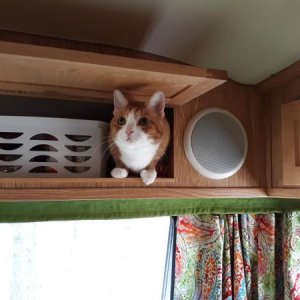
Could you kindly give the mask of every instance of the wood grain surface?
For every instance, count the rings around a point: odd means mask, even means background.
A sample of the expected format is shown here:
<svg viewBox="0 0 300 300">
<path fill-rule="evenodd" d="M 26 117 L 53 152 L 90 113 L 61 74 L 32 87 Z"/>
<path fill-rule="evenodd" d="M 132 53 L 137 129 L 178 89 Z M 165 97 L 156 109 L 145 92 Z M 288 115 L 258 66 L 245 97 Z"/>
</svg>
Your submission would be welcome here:
<svg viewBox="0 0 300 300">
<path fill-rule="evenodd" d="M 232 82 L 227 83 L 204 95 L 190 102 L 185 105 L 174 109 L 174 129 L 175 169 L 176 186 L 227 187 L 262 187 L 266 186 L 266 177 L 265 170 L 266 166 L 265 157 L 265 108 L 260 98 L 258 98 L 254 92 L 252 87 L 245 86 Z M 248 154 L 245 163 L 239 171 L 234 175 L 226 179 L 218 180 L 212 180 L 199 175 L 191 166 L 186 158 L 184 151 L 183 142 L 185 129 L 190 119 L 199 111 L 210 107 L 217 107 L 225 109 L 232 113 L 240 120 L 246 131 L 248 138 Z"/>
<path fill-rule="evenodd" d="M 59 93 L 63 95 L 64 88 L 68 95 L 73 91 L 73 95 L 77 95 L 77 89 L 81 93 L 83 101 L 85 95 L 89 99 L 97 95 L 105 99 L 112 99 L 113 91 L 117 88 L 123 91 L 130 99 L 144 101 L 145 97 L 150 97 L 154 92 L 159 90 L 165 93 L 167 102 L 173 105 L 181 105 L 225 82 L 226 78 L 226 72 L 210 70 L 186 65 L 157 61 L 150 61 L 143 59 L 110 55 L 83 51 L 20 43 L 0 41 L 0 79 L 2 87 L 6 92 L 10 90 L 5 84 L 15 83 L 20 92 L 22 85 L 31 85 L 34 89 L 34 95 L 40 91 L 54 94 Z"/>
<path fill-rule="evenodd" d="M 80 179 L 66 178 L 56 179 L 30 178 L 12 178 L 0 179 L 0 198 L 13 200 L 22 199 L 90 199 L 157 197 L 163 198 L 210 197 L 266 197 L 266 173 L 265 108 L 259 96 L 254 92 L 254 88 L 229 81 L 207 92 L 207 85 L 203 82 L 195 89 L 205 94 L 185 104 L 174 107 L 173 153 L 170 165 L 174 170 L 174 178 L 160 178 L 150 187 L 145 187 L 139 178 L 127 178 L 122 180 L 110 178 L 84 178 Z M 224 79 L 224 72 L 215 70 L 194 68 L 190 66 L 185 66 L 171 60 L 132 50 L 101 45 L 97 45 L 18 34 L 0 31 L 0 40 L 19 44 L 18 48 L 14 50 L 14 59 L 21 59 L 25 65 L 20 68 L 20 63 L 15 69 L 9 67 L 15 62 L 5 63 L 10 56 L 11 46 L 2 51 L 3 55 L 0 69 L 3 77 L 0 83 L 0 88 L 4 94 L 22 95 L 81 101 L 85 96 L 87 101 L 110 101 L 110 91 L 102 91 L 94 89 L 96 70 L 92 70 L 96 61 L 111 54 L 115 56 L 104 66 L 112 65 L 118 69 L 123 62 L 122 68 L 129 65 L 137 70 L 149 69 L 155 76 L 146 76 L 151 81 L 156 80 L 157 74 L 163 72 L 165 82 L 171 82 L 170 95 L 174 92 L 173 88 L 189 81 L 194 82 L 196 76 L 218 77 Z M 203 177 L 193 170 L 185 156 L 183 144 L 184 131 L 190 118 L 198 111 L 210 107 L 218 107 L 226 109 L 238 117 L 245 128 L 248 136 L 249 150 L 245 164 L 238 173 L 227 179 L 219 180 L 211 180 Z M 19 76 L 28 77 L 28 62 L 22 56 L 26 44 L 45 46 L 51 46 L 51 68 L 47 69 L 47 64 L 42 66 L 49 71 L 53 71 L 58 66 L 55 60 L 62 59 L 62 53 L 71 55 L 63 65 L 67 73 L 48 77 L 40 70 L 29 76 L 33 77 L 39 74 L 49 85 L 45 87 L 41 81 L 36 86 L 24 81 Z M 83 74 L 75 71 L 71 81 L 69 76 L 73 68 L 68 65 L 69 59 L 76 68 L 83 63 L 89 70 Z M 39 51 L 39 57 L 49 55 L 48 48 L 43 48 L 45 52 L 41 55 L 40 48 L 30 47 L 28 55 L 36 55 Z M 194 97 L 191 93 L 187 98 L 182 96 L 178 103 L 173 98 L 174 104 L 181 104 Z M 139 61 L 136 66 L 137 58 L 148 59 L 143 67 Z M 73 50 L 89 52 L 88 58 L 79 54 Z M 30 64 L 34 62 L 33 67 L 38 69 L 40 62 L 29 59 Z M 145 88 L 140 88 L 138 97 L 145 97 Z M 173 66 L 166 70 L 162 70 L 162 66 L 170 66 L 170 62 Z M 181 93 L 190 93 L 190 89 L 183 89 Z M 10 68 L 7 75 L 3 75 L 7 67 Z M 87 73 L 94 76 L 85 78 Z M 18 82 L 11 82 L 18 77 Z M 4 41 L 0 45 L 5 46 Z M 130 60 L 124 60 L 125 56 Z M 11 81 L 5 81 L 9 77 Z"/>
<path fill-rule="evenodd" d="M 115 189 L 107 188 L 96 188 L 90 189 L 86 188 L 72 189 L 45 189 L 47 188 L 39 189 L 0 189 L 0 201 L 25 201 L 23 200 L 31 201 L 38 200 L 36 201 L 58 200 L 85 200 L 100 199 L 104 200 L 111 199 L 136 199 L 140 198 L 145 199 L 167 199 L 180 198 L 184 199 L 193 198 L 234 198 L 267 197 L 266 190 L 258 188 L 244 189 L 235 188 L 229 189 L 186 188 L 153 188 L 149 187 L 147 188 L 119 188 Z"/>
<path fill-rule="evenodd" d="M 300 77 L 299 77 L 271 91 L 268 95 L 270 104 L 271 112 L 271 140 L 272 174 L 272 187 L 276 188 L 280 187 L 284 187 L 282 174 L 283 176 L 282 163 L 283 165 L 282 136 L 282 127 L 281 108 L 282 104 L 291 102 L 296 100 L 300 98 Z"/>
</svg>

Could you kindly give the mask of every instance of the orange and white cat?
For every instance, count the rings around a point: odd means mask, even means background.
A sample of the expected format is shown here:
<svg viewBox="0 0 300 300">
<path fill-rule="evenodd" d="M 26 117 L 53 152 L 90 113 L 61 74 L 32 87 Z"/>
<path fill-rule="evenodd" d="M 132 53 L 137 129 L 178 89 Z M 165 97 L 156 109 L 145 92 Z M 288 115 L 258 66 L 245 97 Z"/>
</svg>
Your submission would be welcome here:
<svg viewBox="0 0 300 300">
<path fill-rule="evenodd" d="M 119 90 L 114 90 L 114 105 L 113 118 L 110 124 L 109 143 L 111 154 L 115 162 L 116 166 L 111 172 L 111 176 L 115 178 L 124 178 L 128 176 L 128 171 L 130 170 L 140 174 L 140 176 L 146 185 L 152 184 L 158 175 L 155 168 L 157 163 L 164 154 L 168 145 L 170 138 L 170 128 L 164 114 L 165 102 L 165 98 L 163 92 L 155 92 L 147 103 L 137 103 L 129 102 Z"/>
</svg>

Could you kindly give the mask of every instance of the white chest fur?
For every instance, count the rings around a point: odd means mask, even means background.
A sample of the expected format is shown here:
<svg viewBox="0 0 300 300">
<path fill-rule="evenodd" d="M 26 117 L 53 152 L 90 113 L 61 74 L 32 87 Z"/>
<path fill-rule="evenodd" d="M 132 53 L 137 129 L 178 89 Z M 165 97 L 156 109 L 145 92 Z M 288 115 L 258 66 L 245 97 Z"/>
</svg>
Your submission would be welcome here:
<svg viewBox="0 0 300 300">
<path fill-rule="evenodd" d="M 132 170 L 137 172 L 143 170 L 153 159 L 159 147 L 159 144 L 154 144 L 149 141 L 146 141 L 138 145 L 132 146 L 123 145 L 119 145 L 119 148 L 121 156 L 120 158 L 125 165 Z"/>
</svg>

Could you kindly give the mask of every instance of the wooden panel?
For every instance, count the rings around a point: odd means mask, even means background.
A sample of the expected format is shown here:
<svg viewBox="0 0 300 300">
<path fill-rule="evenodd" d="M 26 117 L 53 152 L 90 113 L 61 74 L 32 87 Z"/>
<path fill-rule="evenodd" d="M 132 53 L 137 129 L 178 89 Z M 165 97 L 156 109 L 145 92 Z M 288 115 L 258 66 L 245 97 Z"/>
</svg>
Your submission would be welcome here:
<svg viewBox="0 0 300 300">
<path fill-rule="evenodd" d="M 108 188 L 94 189 L 28 189 L 0 189 L 0 201 L 41 200 L 71 200 L 78 199 L 82 200 L 93 199 L 132 199 L 136 198 L 151 199 L 155 199 L 159 198 L 166 199 L 180 198 L 184 199 L 193 198 L 229 198 L 233 196 L 238 198 L 261 197 L 266 197 L 267 195 L 265 189 L 241 189 L 237 188 L 231 189 L 203 189 L 195 188 L 197 189 L 185 188 L 152 188 L 124 188 L 112 189 Z"/>
<path fill-rule="evenodd" d="M 6 83 L 15 83 L 35 86 L 35 92 L 43 89 L 49 93 L 61 92 L 61 89 L 73 89 L 75 95 L 77 90 L 88 98 L 93 98 L 97 92 L 102 92 L 105 98 L 112 98 L 113 89 L 119 88 L 132 99 L 142 101 L 158 90 L 163 91 L 171 104 L 178 105 L 191 100 L 196 97 L 223 83 L 226 79 L 226 72 L 217 71 L 189 66 L 124 57 L 87 52 L 7 42 L 0 41 L 0 79 L 2 86 Z"/>
<path fill-rule="evenodd" d="M 268 194 L 272 197 L 300 198 L 300 189 L 294 185 L 290 185 L 290 188 L 285 188 L 283 181 L 283 160 L 282 137 L 282 128 L 281 107 L 283 103 L 288 103 L 300 98 L 300 60 L 262 82 L 255 87 L 256 92 L 264 96 L 264 101 L 268 102 L 270 110 L 270 133 L 268 141 L 270 145 L 270 150 L 267 154 L 270 156 L 268 160 L 270 164 L 268 171 L 271 175 L 271 181 L 270 179 Z"/>
<path fill-rule="evenodd" d="M 61 38 L 57 38 L 46 36 L 40 36 L 40 35 L 24 33 L 5 30 L 0 29 L 0 40 L 5 41 L 26 44 L 45 46 L 66 49 L 77 50 L 81 51 L 98 53 L 103 54 L 107 54 L 117 56 L 127 57 L 138 58 L 150 61 L 157 61 L 173 63 L 180 64 L 184 64 L 173 59 L 153 54 L 132 49 L 115 46 L 104 44 L 77 41 L 73 40 L 69 40 Z"/>
<path fill-rule="evenodd" d="M 240 85 L 233 82 L 228 82 L 203 96 L 188 103 L 186 105 L 175 108 L 174 121 L 175 119 L 174 130 L 175 134 L 174 138 L 175 160 L 175 178 L 177 186 L 210 187 L 262 187 L 266 186 L 266 179 L 265 170 L 266 166 L 265 159 L 265 108 L 260 99 L 255 94 L 252 87 Z M 248 153 L 244 166 L 234 175 L 226 179 L 220 180 L 214 180 L 206 178 L 197 173 L 191 166 L 186 158 L 184 150 L 183 143 L 185 129 L 190 119 L 199 111 L 209 107 L 219 107 L 227 110 L 233 113 L 242 123 L 247 133 L 249 146 Z"/>
<path fill-rule="evenodd" d="M 172 99 L 170 103 L 173 105 L 181 105 L 186 103 L 195 98 L 194 95 L 201 95 L 215 88 L 220 85 L 220 82 L 216 80 L 212 80 L 208 81 L 207 79 L 199 79 L 199 83 L 194 85 L 195 86 L 189 86 L 189 88 L 184 89 L 184 90 L 174 97 Z"/>
<path fill-rule="evenodd" d="M 300 77 L 299 77 L 289 82 L 279 86 L 278 88 L 271 91 L 267 95 L 270 107 L 271 129 L 271 158 L 272 180 L 272 187 L 277 188 L 284 187 L 287 186 L 283 184 L 283 171 L 282 167 L 283 163 L 282 142 L 282 123 L 281 108 L 282 104 L 291 102 L 296 100 L 300 98 Z"/>
<path fill-rule="evenodd" d="M 283 104 L 281 108 L 282 124 L 282 181 L 283 185 L 300 185 L 300 153 L 299 149 L 300 137 L 300 100 L 284 104 Z"/>
<path fill-rule="evenodd" d="M 268 188 L 272 188 L 272 154 L 271 137 L 272 133 L 271 132 L 271 111 L 270 102 L 268 96 L 264 95 L 266 96 L 260 98 L 265 108 L 265 128 L 266 148 L 266 174 L 267 186 Z"/>
<path fill-rule="evenodd" d="M 272 189 L 268 189 L 268 195 L 269 197 L 278 198 L 289 198 L 300 199 L 300 189 L 298 188 L 270 188 Z"/>
<path fill-rule="evenodd" d="M 281 106 L 282 100 L 280 94 L 274 94 L 272 93 L 270 97 L 271 115 L 271 150 L 272 172 L 272 187 L 277 187 L 282 186 L 282 154 L 281 139 L 282 141 L 281 134 Z"/>
<path fill-rule="evenodd" d="M 259 84 L 255 87 L 255 91 L 260 94 L 268 107 L 270 111 L 269 119 L 270 132 L 267 143 L 270 145 L 270 149 L 267 154 L 268 161 L 270 165 L 267 171 L 270 175 L 271 172 L 271 178 L 268 184 L 268 195 L 272 197 L 283 198 L 300 198 L 300 188 L 295 185 L 288 185 L 283 183 L 283 156 L 284 158 L 282 143 L 282 121 L 281 108 L 283 104 L 292 102 L 300 98 L 300 61 L 299 61 Z"/>
<path fill-rule="evenodd" d="M 3 95 L 20 96 L 40 98 L 51 99 L 60 99 L 74 101 L 84 101 L 100 103 L 111 103 L 112 96 L 112 92 L 109 92 L 75 89 L 64 87 L 60 87 L 42 86 L 23 83 L 7 82 L 0 82 L 0 94 Z M 149 99 L 146 96 L 144 100 Z"/>
<path fill-rule="evenodd" d="M 5 189 L 30 189 L 43 188 L 47 189 L 54 188 L 60 188 L 64 189 L 71 188 L 103 188 L 101 187 L 120 188 L 130 187 L 134 188 L 145 187 L 145 186 L 142 182 L 141 178 L 137 177 L 132 178 L 117 179 L 113 178 L 0 178 L 0 188 Z M 174 178 L 157 178 L 155 182 L 151 187 L 170 187 L 174 186 L 175 180 Z"/>
<path fill-rule="evenodd" d="M 294 131 L 295 133 L 295 165 L 296 167 L 300 167 L 300 123 L 299 119 L 294 122 L 295 128 L 294 127 L 295 131 Z M 299 112 L 298 118 L 300 118 L 300 114 Z M 300 178 L 300 176 L 298 177 Z M 300 179 L 298 180 L 300 181 Z"/>
</svg>

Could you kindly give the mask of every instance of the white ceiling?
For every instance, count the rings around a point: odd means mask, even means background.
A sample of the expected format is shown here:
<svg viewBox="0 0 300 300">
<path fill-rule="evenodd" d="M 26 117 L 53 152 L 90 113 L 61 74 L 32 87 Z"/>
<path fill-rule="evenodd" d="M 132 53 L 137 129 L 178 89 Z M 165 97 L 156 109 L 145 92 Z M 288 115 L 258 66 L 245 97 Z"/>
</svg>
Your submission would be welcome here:
<svg viewBox="0 0 300 300">
<path fill-rule="evenodd" d="M 165 56 L 198 66 L 227 70 L 230 78 L 242 83 L 253 84 L 257 83 L 300 59 L 300 0 L 221 0 L 71 0 L 0 0 L 0 29 L 10 30 L 99 43 L 104 43 L 136 49 Z"/>
</svg>

